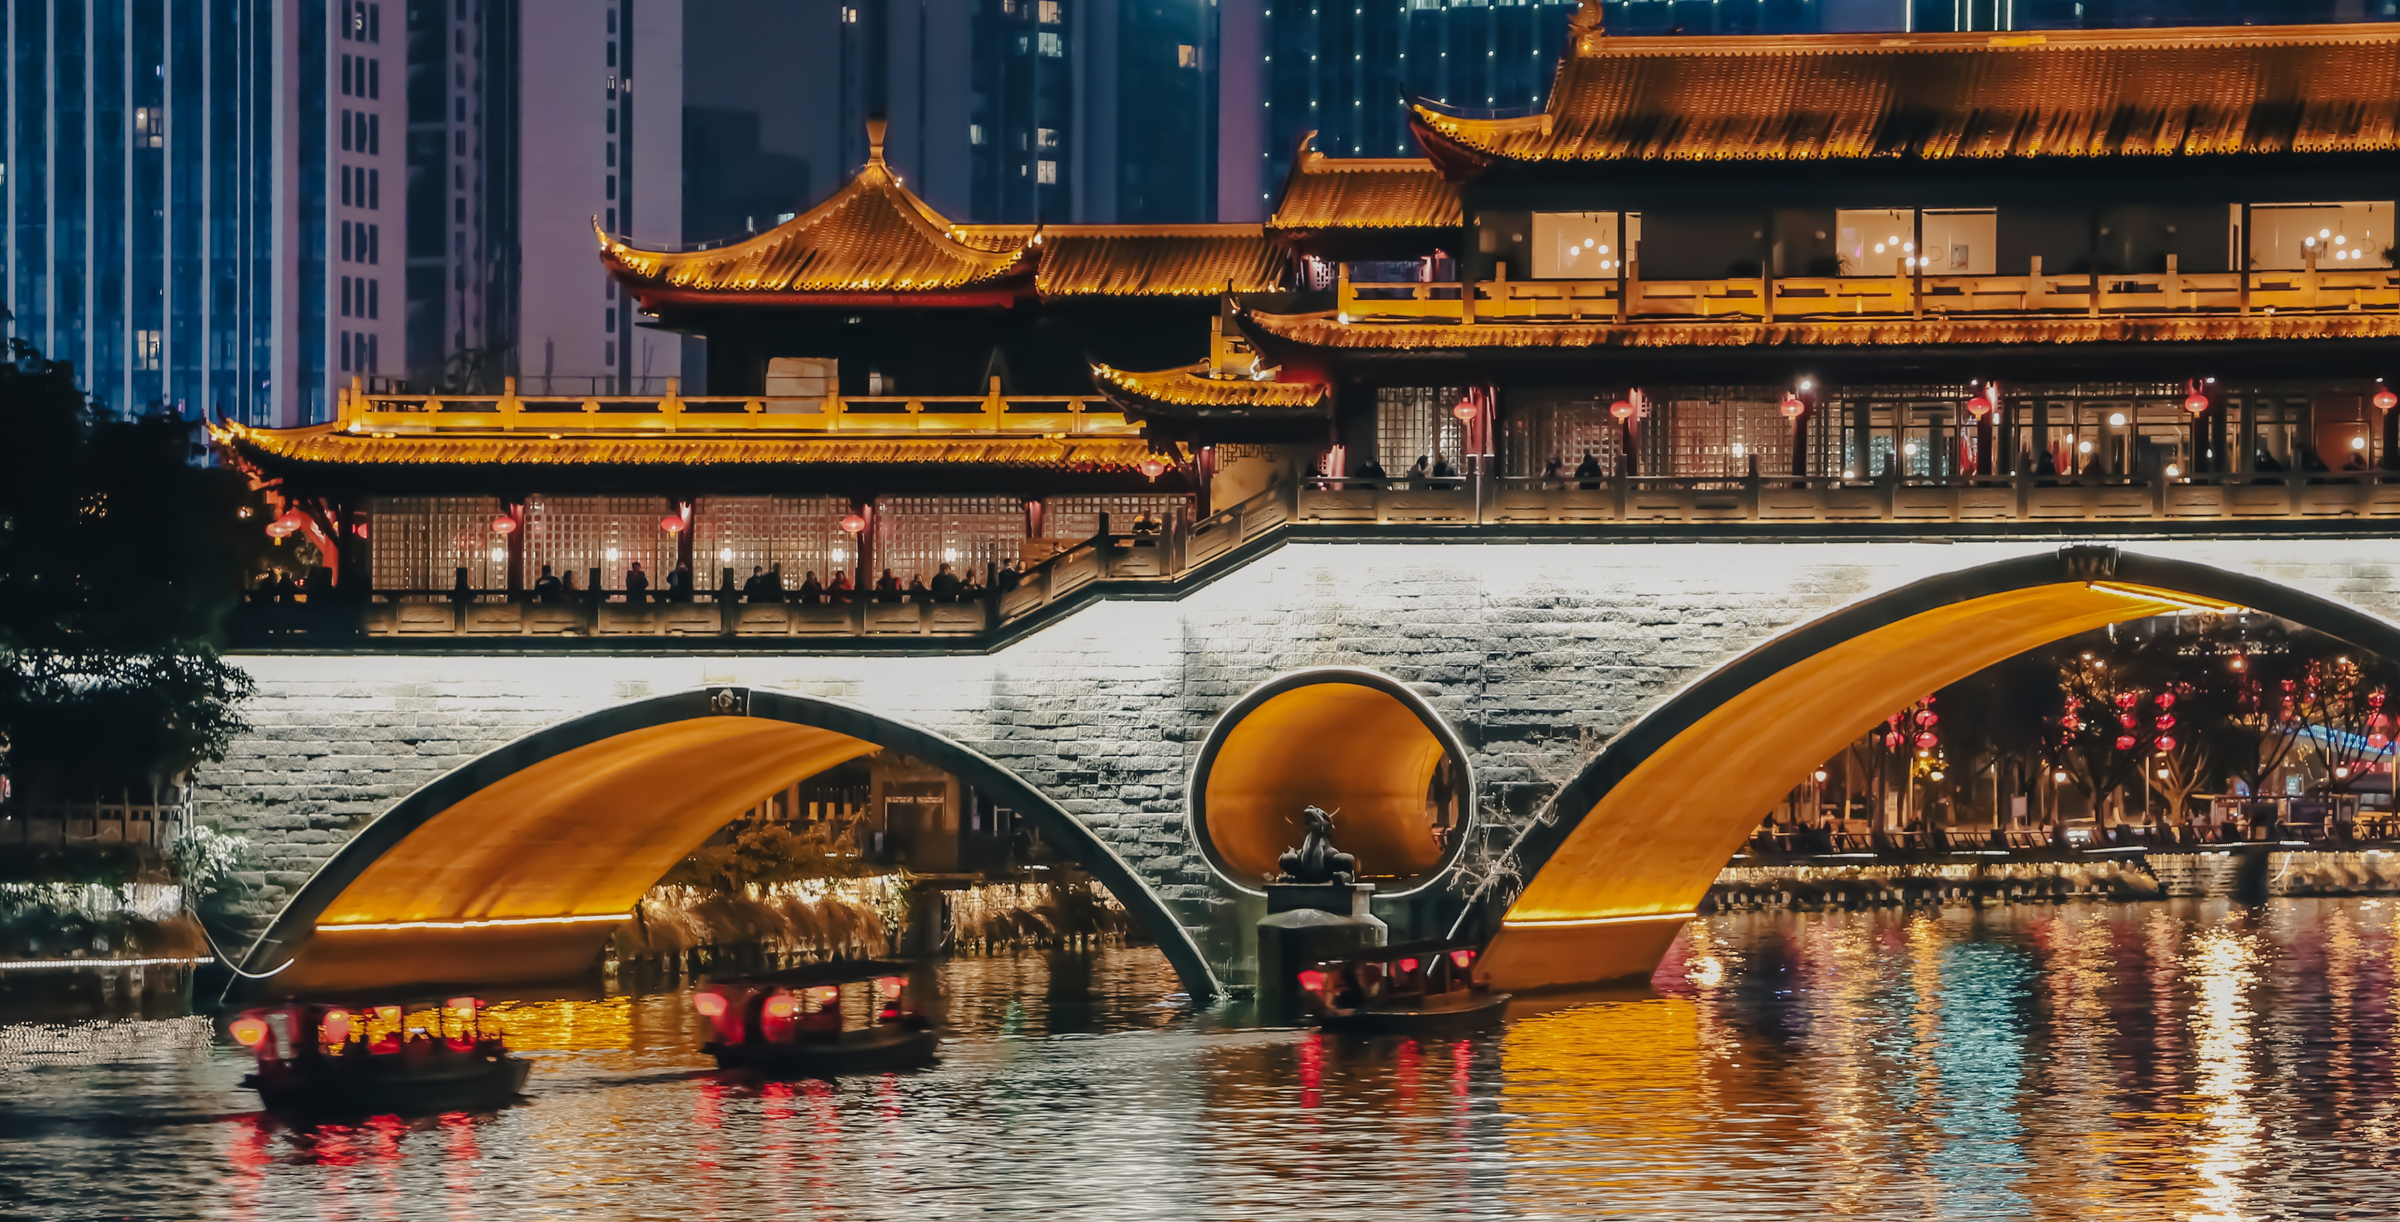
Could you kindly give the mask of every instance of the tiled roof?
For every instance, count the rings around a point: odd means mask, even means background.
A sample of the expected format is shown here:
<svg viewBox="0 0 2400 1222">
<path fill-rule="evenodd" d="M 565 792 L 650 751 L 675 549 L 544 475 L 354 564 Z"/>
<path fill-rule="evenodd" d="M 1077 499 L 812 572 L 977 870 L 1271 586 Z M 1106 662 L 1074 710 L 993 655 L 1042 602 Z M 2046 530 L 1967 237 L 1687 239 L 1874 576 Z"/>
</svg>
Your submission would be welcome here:
<svg viewBox="0 0 2400 1222">
<path fill-rule="evenodd" d="M 1211 296 L 1221 293 L 1270 291 L 1286 287 L 1287 255 L 1256 225 L 1228 224 L 1177 226 L 1091 226 L 1051 227 L 1044 231 L 1036 286 L 1044 297 L 1093 296 Z"/>
<path fill-rule="evenodd" d="M 1969 159 L 2389 151 L 2400 143 L 2400 26 L 2377 24 L 2002 34 L 1841 35 L 1788 37 L 1608 38 L 1586 12 L 1574 18 L 1575 50 L 1561 62 L 1545 113 L 1522 118 L 1468 119 L 1417 106 L 1412 121 L 1436 158 L 1448 164 L 1710 160 L 1820 161 L 1894 157 Z"/>
<path fill-rule="evenodd" d="M 332 425 L 266 431 L 229 423 L 211 428 L 218 441 L 249 456 L 292 464 L 351 466 L 695 466 L 948 464 L 1089 471 L 1135 471 L 1152 447 L 1140 438 L 951 438 L 697 437 L 661 436 L 551 439 L 543 436 L 379 437 L 338 431 Z"/>
<path fill-rule="evenodd" d="M 622 277 L 636 284 L 691 291 L 804 294 L 917 293 L 994 288 L 1030 269 L 1022 243 L 1001 245 L 973 240 L 906 189 L 881 158 L 879 148 L 859 174 L 828 199 L 768 232 L 722 248 L 688 252 L 645 252 L 602 234 L 603 261 Z"/>
<path fill-rule="evenodd" d="M 1464 221 L 1457 185 L 1445 178 L 1432 161 L 1422 158 L 1331 158 L 1305 147 L 1298 156 L 1268 228 L 1279 230 L 1373 229 L 1457 227 Z"/>
<path fill-rule="evenodd" d="M 1114 401 L 1195 409 L 1230 409 L 1253 408 L 1285 409 L 1314 408 L 1327 401 L 1327 387 L 1316 383 L 1206 377 L 1204 364 L 1156 372 L 1130 372 L 1097 364 L 1093 366 L 1095 384 Z"/>
</svg>

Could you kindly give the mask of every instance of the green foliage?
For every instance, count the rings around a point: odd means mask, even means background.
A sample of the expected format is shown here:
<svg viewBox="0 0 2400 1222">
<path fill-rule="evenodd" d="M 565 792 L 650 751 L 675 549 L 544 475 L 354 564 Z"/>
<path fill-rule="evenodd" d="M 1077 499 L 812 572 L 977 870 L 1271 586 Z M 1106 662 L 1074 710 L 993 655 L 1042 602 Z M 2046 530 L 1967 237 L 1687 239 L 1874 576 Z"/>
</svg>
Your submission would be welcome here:
<svg viewBox="0 0 2400 1222">
<path fill-rule="evenodd" d="M 250 848 L 247 838 L 226 834 L 206 825 L 194 825 L 173 843 L 170 856 L 176 877 L 193 903 L 202 903 L 224 891 Z"/>
<path fill-rule="evenodd" d="M 48 797 L 73 798 L 138 786 L 221 755 L 242 724 L 236 706 L 252 692 L 250 678 L 218 657 L 214 647 L 225 617 L 237 604 L 264 513 L 238 473 L 194 465 L 194 435 L 176 420 L 90 421 L 64 368 L 34 374 L 0 366 L 0 426 L 12 440 L 10 479 L 0 482 L 0 727 L 7 770 L 21 788 Z"/>
<path fill-rule="evenodd" d="M 146 866 L 140 850 L 129 844 L 22 847 L 0 855 L 0 884 L 55 884 L 120 886 L 136 882 Z"/>
</svg>

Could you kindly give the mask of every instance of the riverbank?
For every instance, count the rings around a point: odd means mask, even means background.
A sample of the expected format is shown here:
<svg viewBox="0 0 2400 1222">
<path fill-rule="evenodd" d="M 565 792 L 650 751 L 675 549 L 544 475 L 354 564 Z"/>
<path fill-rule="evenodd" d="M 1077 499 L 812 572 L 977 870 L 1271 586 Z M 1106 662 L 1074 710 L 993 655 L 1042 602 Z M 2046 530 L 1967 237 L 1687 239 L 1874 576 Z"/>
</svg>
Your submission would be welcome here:
<svg viewBox="0 0 2400 1222">
<path fill-rule="evenodd" d="M 2400 895 L 2400 852 L 2379 849 L 2333 850 L 2253 844 L 2216 847 L 2121 851 L 2065 857 L 2045 853 L 2037 859 L 1860 860 L 1727 865 L 1711 887 L 1702 911 L 1736 911 L 1778 907 L 1804 909 L 2087 901 L 2133 902 L 2174 898 L 2261 899 L 2271 897 Z"/>
</svg>

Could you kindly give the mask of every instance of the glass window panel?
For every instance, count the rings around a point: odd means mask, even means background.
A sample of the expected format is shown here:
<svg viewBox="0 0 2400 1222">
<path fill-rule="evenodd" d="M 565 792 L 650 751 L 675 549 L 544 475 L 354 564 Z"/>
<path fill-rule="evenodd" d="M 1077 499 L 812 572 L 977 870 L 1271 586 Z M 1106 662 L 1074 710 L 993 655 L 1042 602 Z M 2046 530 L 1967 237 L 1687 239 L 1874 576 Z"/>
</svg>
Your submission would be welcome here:
<svg viewBox="0 0 2400 1222">
<path fill-rule="evenodd" d="M 2383 268 L 2392 266 L 2394 205 L 2393 201 L 2286 205 L 2254 205 L 2251 210 L 2251 267 L 2258 270 L 2291 270 L 2304 268 L 2312 240 L 2317 245 L 2319 270 L 2351 268 Z"/>
<path fill-rule="evenodd" d="M 1623 242 L 1619 243 L 1617 212 L 1570 212 L 1533 214 L 1533 276 L 1538 279 L 1614 279 L 1619 273 L 1620 247 L 1639 249 L 1641 214 L 1626 214 Z"/>
</svg>

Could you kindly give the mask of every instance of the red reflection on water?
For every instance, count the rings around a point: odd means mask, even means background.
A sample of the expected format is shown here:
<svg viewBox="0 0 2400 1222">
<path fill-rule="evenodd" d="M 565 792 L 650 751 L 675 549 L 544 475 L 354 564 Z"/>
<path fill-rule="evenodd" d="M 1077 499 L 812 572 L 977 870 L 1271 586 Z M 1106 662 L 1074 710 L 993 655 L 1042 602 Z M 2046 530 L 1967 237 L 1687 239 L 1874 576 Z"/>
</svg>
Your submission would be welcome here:
<svg viewBox="0 0 2400 1222">
<path fill-rule="evenodd" d="M 272 1137 L 264 1114 L 239 1119 L 226 1127 L 225 1160 L 230 1170 L 225 1182 L 232 1216 L 238 1220 L 258 1217 L 257 1198 L 266 1170 L 275 1160 L 271 1149 Z"/>
<path fill-rule="evenodd" d="M 444 1138 L 444 1178 L 449 1216 L 462 1222 L 476 1218 L 477 1163 L 480 1157 L 480 1145 L 472 1117 L 464 1113 L 452 1112 L 440 1116 L 440 1123 Z"/>
<path fill-rule="evenodd" d="M 1398 1050 L 1395 1078 L 1395 1087 L 1399 1110 L 1404 1114 L 1412 1112 L 1418 1086 L 1422 1055 L 1418 1042 L 1414 1038 L 1403 1041 Z"/>
<path fill-rule="evenodd" d="M 1324 1045 L 1322 1032 L 1313 1031 L 1301 1044 L 1299 1055 L 1299 1078 L 1302 1089 L 1301 1105 L 1310 1110 L 1318 1107 L 1321 1101 L 1321 1088 L 1323 1075 Z"/>
<path fill-rule="evenodd" d="M 804 1147 L 810 1167 L 808 1199 L 815 1205 L 818 1216 L 831 1217 L 840 1182 L 842 1155 L 839 1112 L 832 1087 L 823 1080 L 811 1080 L 801 1084 L 810 1117 L 814 1139 Z"/>
</svg>

